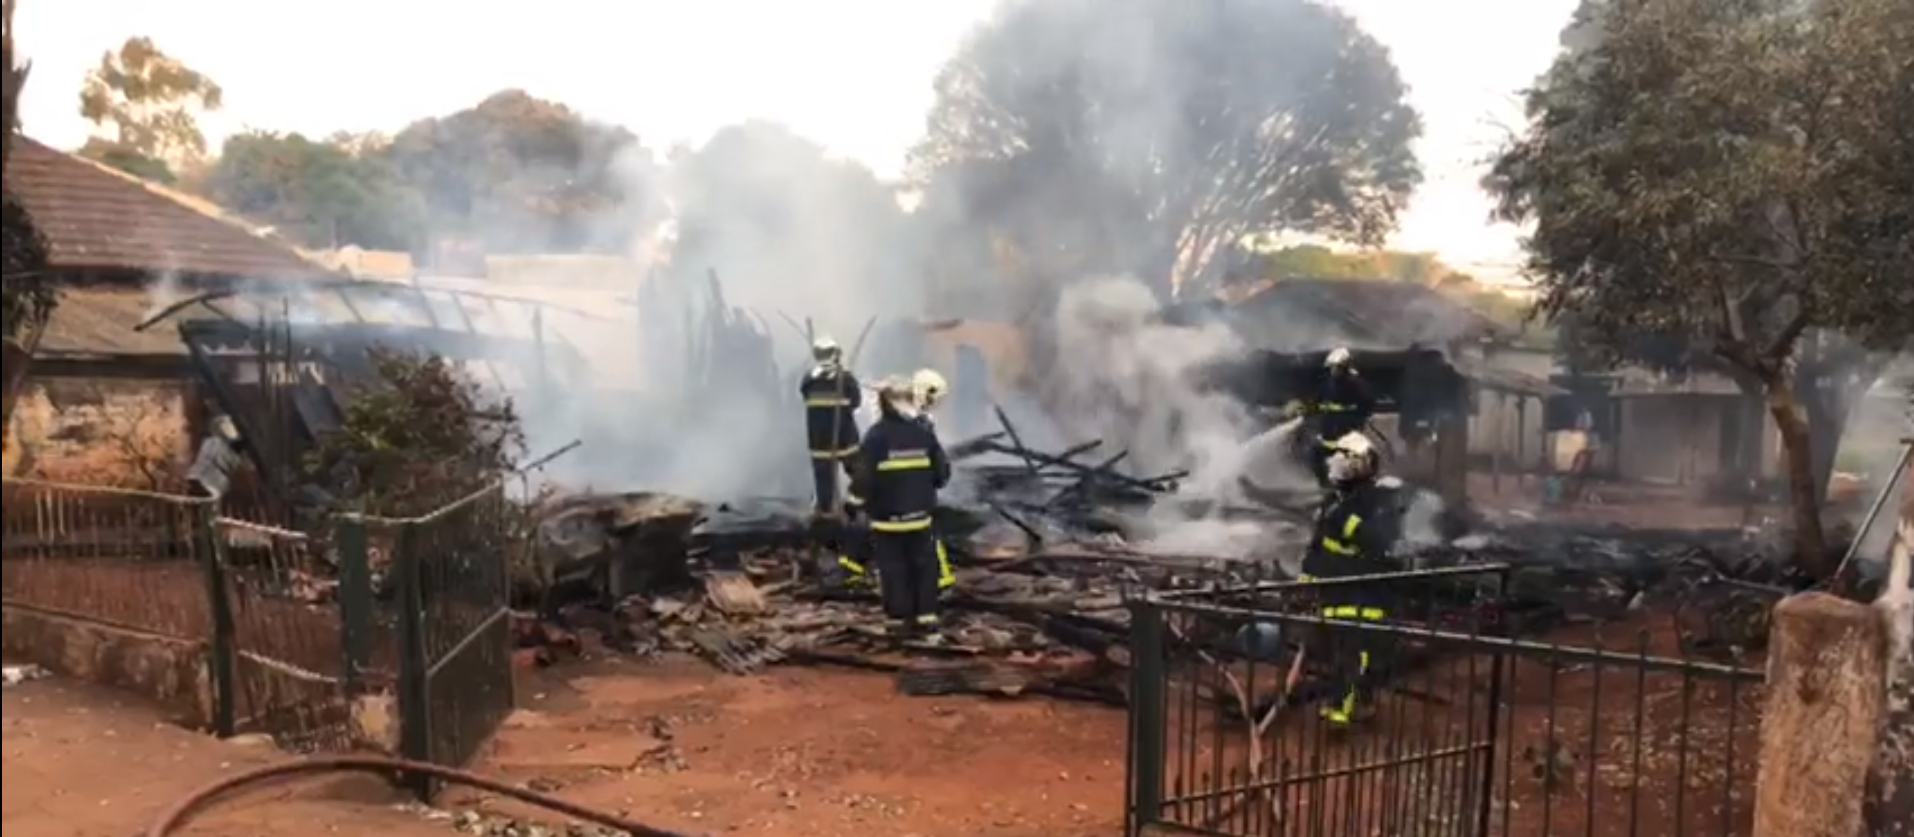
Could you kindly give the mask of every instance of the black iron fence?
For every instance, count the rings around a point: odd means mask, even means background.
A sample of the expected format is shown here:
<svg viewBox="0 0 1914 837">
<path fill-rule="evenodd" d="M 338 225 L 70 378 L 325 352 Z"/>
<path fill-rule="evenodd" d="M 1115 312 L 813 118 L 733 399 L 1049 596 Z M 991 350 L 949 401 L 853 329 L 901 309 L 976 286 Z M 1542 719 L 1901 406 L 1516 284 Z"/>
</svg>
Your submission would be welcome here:
<svg viewBox="0 0 1914 837">
<path fill-rule="evenodd" d="M 1676 658 L 1680 639 L 1646 614 L 1635 625 L 1558 627 L 1543 641 L 1524 640 L 1501 607 L 1507 567 L 1473 567 L 1329 580 L 1274 583 L 1156 595 L 1132 603 L 1134 658 L 1128 780 L 1128 834 L 1150 829 L 1232 837 L 1635 837 L 1728 837 L 1750 833 L 1761 672 Z"/>
<path fill-rule="evenodd" d="M 222 515 L 212 500 L 133 490 L 7 478 L 4 487 L 4 546 L 0 546 L 0 600 L 9 608 L 118 629 L 170 643 L 187 655 L 203 655 L 204 687 L 184 695 L 175 677 L 158 696 L 194 705 L 189 713 L 219 735 L 266 732 L 287 748 L 306 751 L 394 745 L 408 758 L 447 764 L 468 762 L 513 707 L 508 567 L 517 552 L 531 548 L 523 513 L 502 482 L 416 519 L 341 517 L 330 530 L 309 533 L 290 526 Z M 379 710 L 395 704 L 398 740 L 385 740 Z"/>
<path fill-rule="evenodd" d="M 335 533 L 344 564 L 365 569 L 342 577 L 342 584 L 366 590 L 353 601 L 374 601 L 364 618 L 347 620 L 356 628 L 347 641 L 351 678 L 360 683 L 379 670 L 378 653 L 389 641 L 396 644 L 400 753 L 407 759 L 460 766 L 470 761 L 514 707 L 512 614 L 509 608 L 509 569 L 516 555 L 531 548 L 530 536 L 502 483 L 476 492 L 427 515 L 405 519 L 342 517 Z M 419 777 L 413 789 L 424 798 L 436 793 L 436 784 Z"/>
</svg>

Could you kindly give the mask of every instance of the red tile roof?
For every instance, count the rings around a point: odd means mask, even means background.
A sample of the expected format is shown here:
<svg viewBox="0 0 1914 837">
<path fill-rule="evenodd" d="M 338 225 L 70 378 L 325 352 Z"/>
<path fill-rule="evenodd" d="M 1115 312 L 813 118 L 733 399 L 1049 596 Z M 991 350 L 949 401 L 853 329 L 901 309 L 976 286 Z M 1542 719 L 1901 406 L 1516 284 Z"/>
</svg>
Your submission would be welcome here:
<svg viewBox="0 0 1914 837">
<path fill-rule="evenodd" d="M 291 245 L 260 232 L 206 202 L 52 148 L 26 137 L 17 137 L 8 161 L 7 186 L 25 204 L 49 242 L 52 266 L 58 269 L 138 270 L 157 273 L 171 271 L 198 277 L 286 280 L 330 275 L 326 268 L 302 256 Z"/>
</svg>

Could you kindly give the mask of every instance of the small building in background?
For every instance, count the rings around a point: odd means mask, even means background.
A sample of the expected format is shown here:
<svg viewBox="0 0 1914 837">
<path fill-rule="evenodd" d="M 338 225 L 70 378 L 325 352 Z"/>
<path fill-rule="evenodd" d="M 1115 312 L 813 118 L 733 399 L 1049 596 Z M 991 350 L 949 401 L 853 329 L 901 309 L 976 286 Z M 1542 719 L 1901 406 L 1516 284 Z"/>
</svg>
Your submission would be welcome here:
<svg viewBox="0 0 1914 837">
<path fill-rule="evenodd" d="M 296 281 L 325 278 L 333 272 L 285 243 L 206 202 L 20 136 L 9 160 L 8 181 L 49 241 L 52 278 L 62 300 L 38 336 L 24 383 L 7 416 L 4 473 L 67 482 L 158 488 L 175 487 L 205 420 L 205 406 L 178 334 L 167 326 L 140 332 L 133 328 L 176 295 L 258 281 Z"/>
</svg>

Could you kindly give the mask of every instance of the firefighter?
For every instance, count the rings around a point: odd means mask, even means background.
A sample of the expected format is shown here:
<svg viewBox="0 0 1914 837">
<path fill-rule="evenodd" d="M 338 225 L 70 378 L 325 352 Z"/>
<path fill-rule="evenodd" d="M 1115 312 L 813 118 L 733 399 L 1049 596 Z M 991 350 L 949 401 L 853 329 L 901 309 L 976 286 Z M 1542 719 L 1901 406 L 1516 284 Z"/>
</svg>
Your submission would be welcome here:
<svg viewBox="0 0 1914 837">
<path fill-rule="evenodd" d="M 1327 471 L 1327 464 L 1333 453 L 1337 441 L 1353 433 L 1361 433 L 1367 429 L 1376 411 L 1376 398 L 1366 382 L 1361 379 L 1352 364 L 1352 353 L 1347 347 L 1337 347 L 1327 354 L 1314 397 L 1305 407 L 1314 424 L 1313 448 L 1311 452 L 1311 467 L 1320 487 L 1330 489 L 1332 481 Z"/>
<path fill-rule="evenodd" d="M 913 399 L 919 409 L 919 420 L 935 434 L 935 427 L 932 412 L 948 393 L 949 388 L 946 379 L 933 369 L 923 368 L 914 373 L 912 380 Z M 935 547 L 938 564 L 938 585 L 940 590 L 947 590 L 955 586 L 956 579 L 945 541 L 939 535 L 935 540 Z"/>
<path fill-rule="evenodd" d="M 1332 486 L 1329 504 L 1319 519 L 1302 567 L 1306 579 L 1345 578 L 1391 571 L 1388 556 L 1400 534 L 1395 494 L 1378 480 L 1378 458 L 1372 442 L 1362 433 L 1351 433 L 1334 440 L 1326 468 Z M 1373 711 L 1367 679 L 1373 665 L 1388 648 L 1370 631 L 1348 631 L 1349 636 L 1339 636 L 1333 660 L 1337 691 L 1321 713 L 1325 721 L 1343 727 Z M 1389 617 L 1389 601 L 1386 591 L 1367 585 L 1325 585 L 1322 618 L 1376 623 Z"/>
<path fill-rule="evenodd" d="M 849 472 L 859 444 L 859 431 L 853 414 L 861 405 L 862 393 L 859 381 L 842 365 L 842 349 L 830 337 L 820 337 L 813 343 L 812 350 L 815 364 L 800 384 L 800 392 L 804 401 L 808 444 L 812 464 L 817 510 L 821 515 L 838 513 L 838 469 Z"/>
<path fill-rule="evenodd" d="M 839 506 L 839 469 L 849 475 L 859 443 L 859 432 L 854 413 L 862 404 L 862 387 L 854 375 L 844 368 L 841 346 L 828 336 L 820 336 L 812 342 L 813 367 L 800 382 L 799 390 L 804 404 L 808 447 L 813 478 L 816 515 L 829 518 L 841 528 L 826 544 L 835 554 L 845 582 L 854 585 L 866 580 L 864 565 L 857 559 L 855 523 L 859 500 L 854 486 L 842 496 L 843 506 Z"/>
<path fill-rule="evenodd" d="M 230 487 L 233 473 L 239 468 L 246 451 L 245 441 L 232 418 L 220 414 L 211 421 L 212 433 L 203 441 L 187 473 L 188 484 L 196 496 L 216 499 L 223 496 Z"/>
<path fill-rule="evenodd" d="M 908 381 L 890 381 L 879 392 L 880 417 L 871 427 L 857 458 L 854 483 L 866 489 L 865 507 L 873 560 L 887 617 L 902 623 L 905 630 L 935 637 L 940 617 L 938 575 L 933 520 L 938 491 L 949 482 L 951 467 L 932 427 L 922 420 L 914 388 Z"/>
</svg>

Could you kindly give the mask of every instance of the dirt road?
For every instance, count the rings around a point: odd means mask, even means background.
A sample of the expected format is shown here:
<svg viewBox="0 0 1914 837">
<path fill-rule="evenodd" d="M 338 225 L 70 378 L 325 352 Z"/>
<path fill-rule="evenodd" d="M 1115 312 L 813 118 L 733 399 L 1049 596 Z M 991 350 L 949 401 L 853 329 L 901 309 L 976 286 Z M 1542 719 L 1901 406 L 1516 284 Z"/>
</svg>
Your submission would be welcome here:
<svg viewBox="0 0 1914 837">
<path fill-rule="evenodd" d="M 162 810 L 190 791 L 231 773 L 285 758 L 268 744 L 220 741 L 171 726 L 154 710 L 114 693 L 55 680 L 37 680 L 4 691 L 4 798 L 3 824 L 6 833 L 36 837 L 129 837 L 140 833 Z M 180 837 L 271 837 L 275 835 L 378 834 L 382 837 L 446 837 L 454 831 L 393 806 L 400 800 L 371 779 L 355 778 L 276 786 L 223 804 L 182 832 Z"/>
<path fill-rule="evenodd" d="M 755 677 L 722 676 L 696 660 L 658 662 L 609 661 L 561 669 L 563 676 L 540 676 L 521 690 L 522 711 L 502 730 L 482 768 L 593 806 L 626 812 L 638 820 L 692 834 L 739 834 L 778 837 L 836 837 L 857 832 L 912 837 L 1112 837 L 1119 833 L 1125 744 L 1121 710 L 1042 699 L 927 698 L 898 695 L 889 677 L 827 669 L 783 668 Z M 479 800 L 482 809 L 513 811 Z"/>
</svg>

